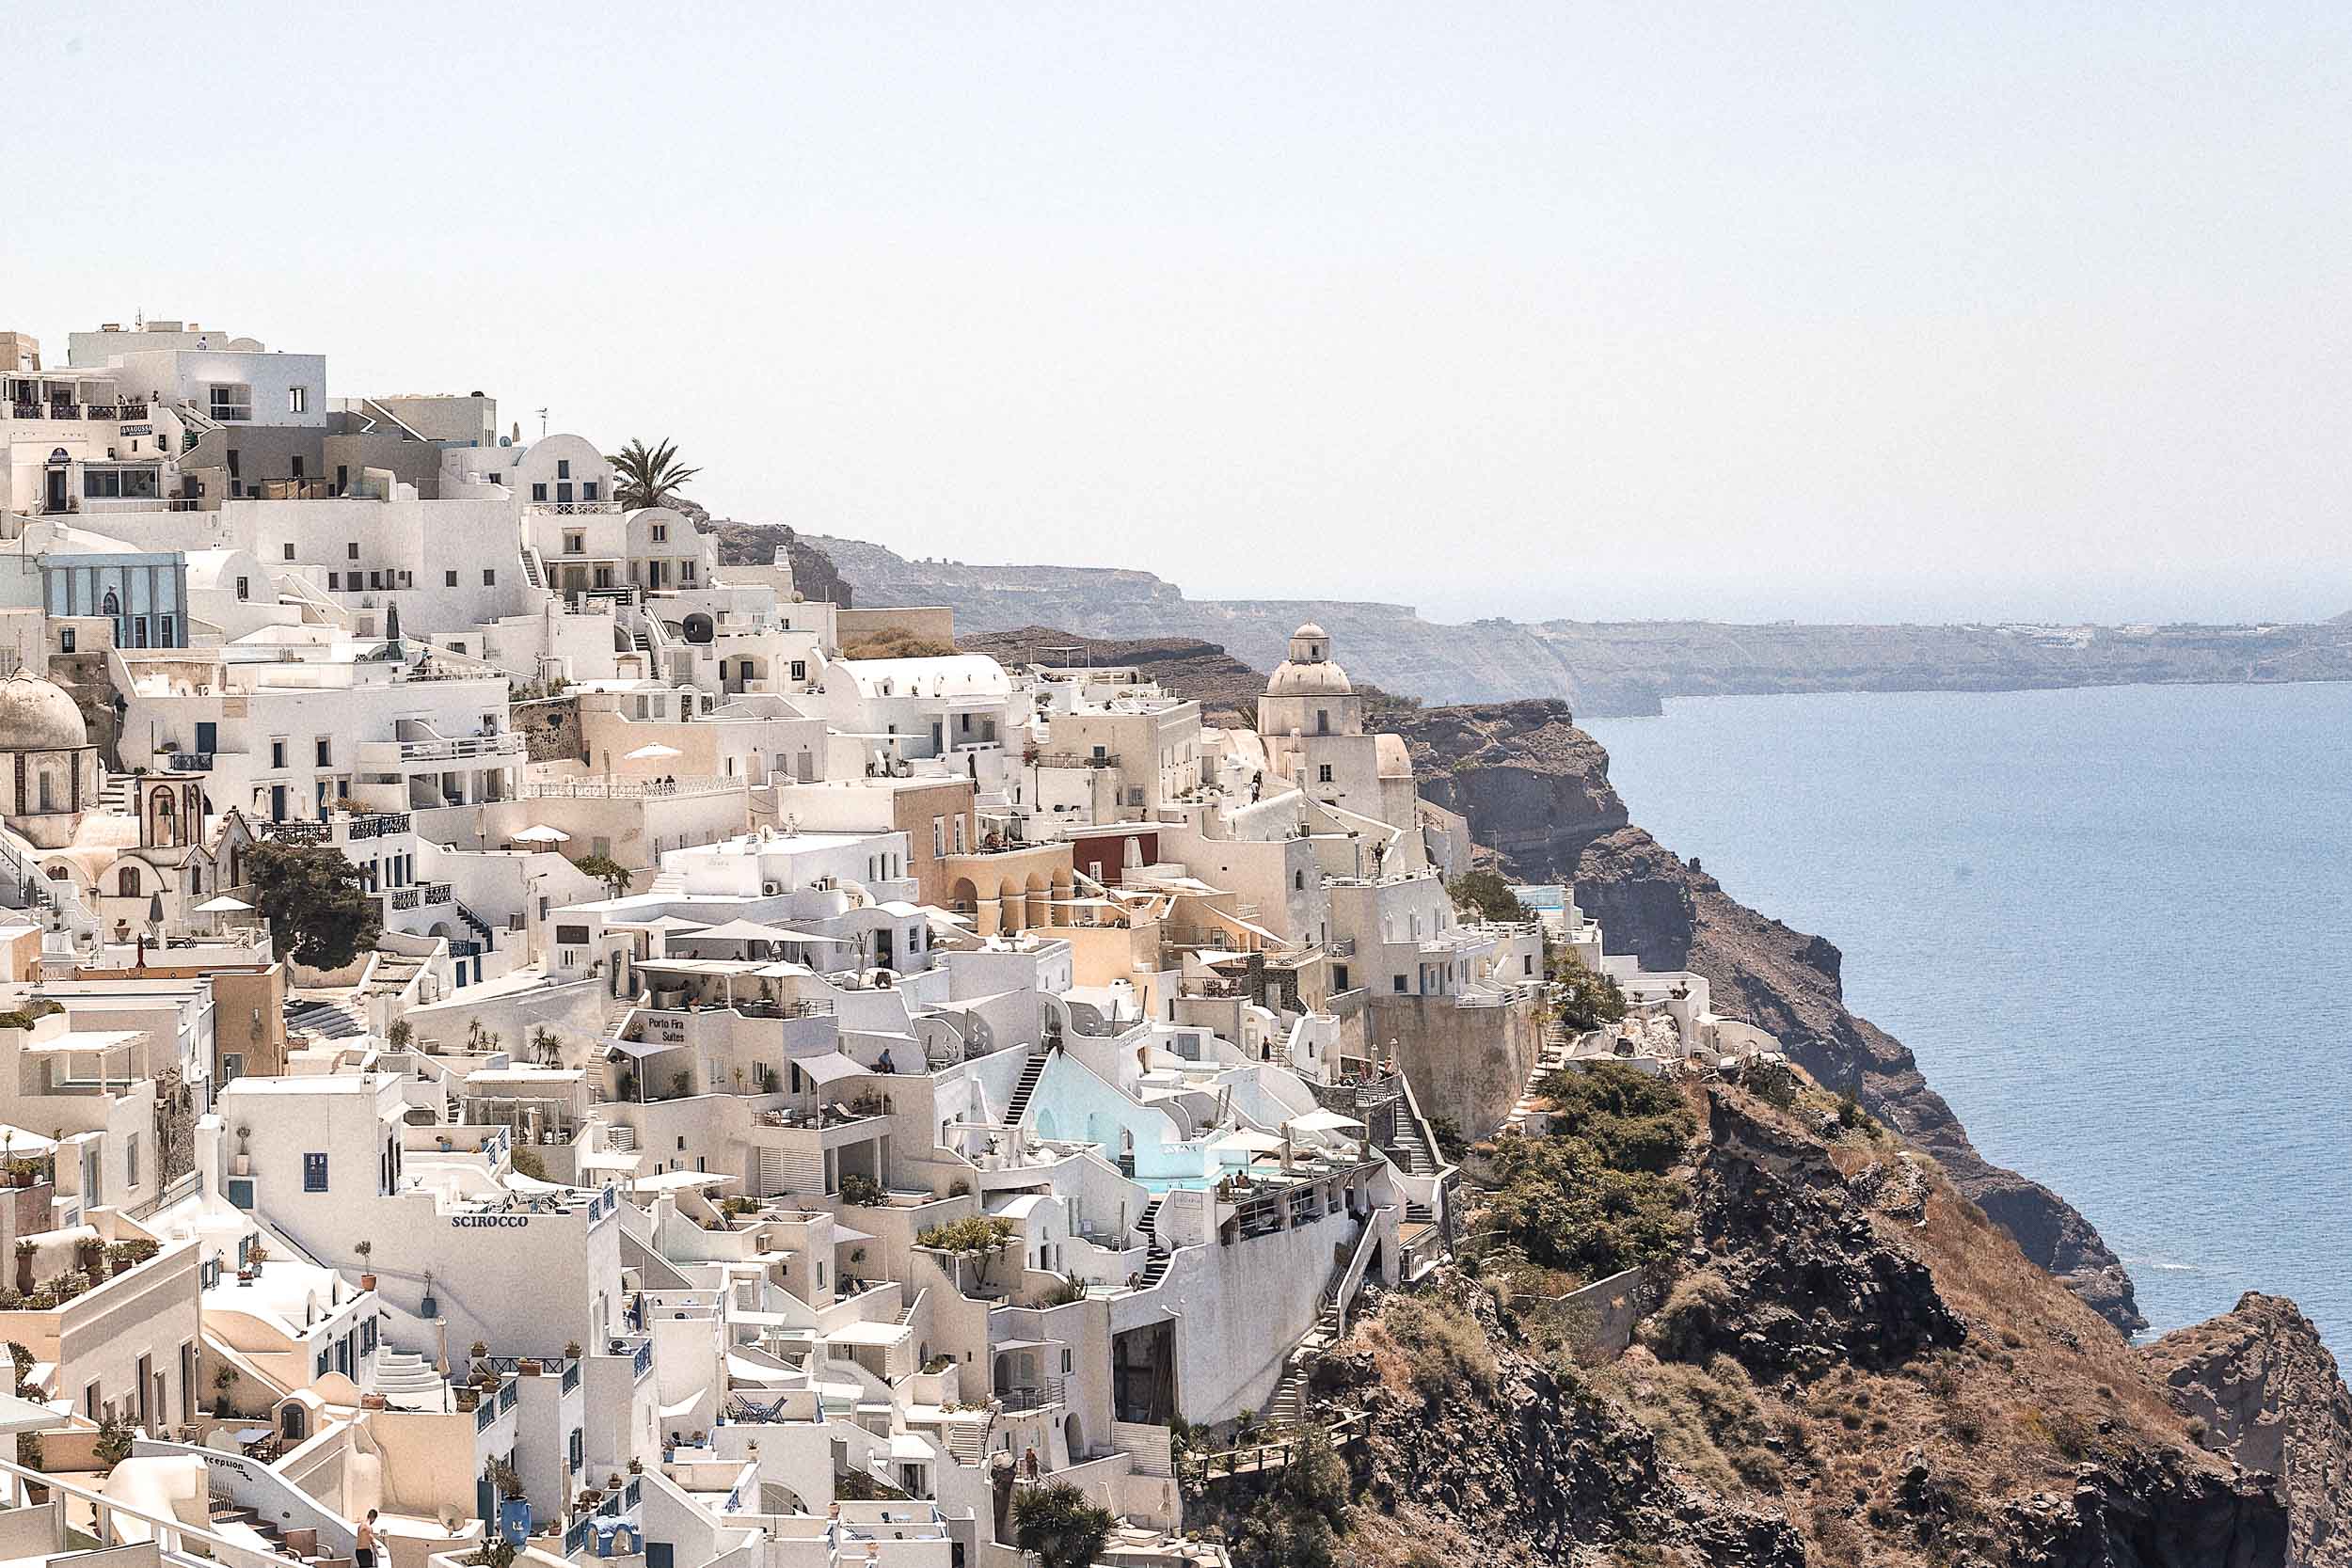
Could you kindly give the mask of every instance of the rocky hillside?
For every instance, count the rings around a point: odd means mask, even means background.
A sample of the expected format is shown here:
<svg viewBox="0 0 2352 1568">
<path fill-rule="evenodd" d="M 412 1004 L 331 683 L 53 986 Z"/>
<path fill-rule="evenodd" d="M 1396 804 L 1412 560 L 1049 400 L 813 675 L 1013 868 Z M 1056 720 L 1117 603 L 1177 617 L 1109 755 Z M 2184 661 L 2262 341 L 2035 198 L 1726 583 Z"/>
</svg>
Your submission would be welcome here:
<svg viewBox="0 0 2352 1568">
<path fill-rule="evenodd" d="M 912 561 L 866 541 L 814 537 L 867 605 L 951 605 L 962 632 L 991 632 L 1043 625 L 1104 638 L 1176 638 L 1215 641 L 1258 669 L 1279 663 L 1291 630 L 1311 618 L 1331 632 L 1337 656 L 1357 678 L 1435 704 L 1490 703 L 1534 697 L 1565 698 L 1581 711 L 1609 717 L 1655 712 L 1663 696 L 1842 690 L 2007 690 L 2141 682 L 2247 682 L 2352 678 L 2352 624 L 2120 626 L 1726 625 L 1702 622 L 1430 622 L 1407 605 L 1314 598 L 1201 600 L 1147 571 L 1044 565 L 977 565 L 941 560 Z"/>
<path fill-rule="evenodd" d="M 2306 1568 L 2342 1568 L 2352 1561 L 2352 1401 L 2315 1327 L 2291 1301 L 2248 1291 L 2231 1313 L 2166 1336 L 2143 1352 L 2175 1405 L 2212 1446 L 2248 1468 L 2276 1475 L 2294 1516 L 2293 1561 Z"/>
<path fill-rule="evenodd" d="M 846 609 L 852 606 L 852 589 L 842 578 L 829 556 L 787 525 L 745 523 L 724 518 L 713 519 L 698 509 L 680 502 L 679 509 L 694 516 L 702 531 L 718 536 L 721 564 L 768 564 L 780 546 L 787 550 L 797 591 L 810 601 L 827 601 Z"/>
<path fill-rule="evenodd" d="M 1794 1568 L 1796 1564 L 1972 1565 L 1976 1568 L 2258 1568 L 2287 1564 L 2305 1518 L 2272 1481 L 2200 1443 L 2206 1428 L 2175 1407 L 2163 1378 L 2080 1302 L 2031 1265 L 1931 1161 L 1809 1089 L 1784 1108 L 1728 1084 L 1691 1090 L 1703 1128 L 1688 1167 L 1693 1233 L 1671 1292 L 1622 1358 L 1596 1363 L 1549 1314 L 1552 1298 L 1491 1252 L 1474 1277 L 1449 1272 L 1432 1291 L 1392 1295 L 1329 1354 L 1314 1381 L 1334 1403 L 1368 1412 L 1368 1436 L 1349 1450 L 1355 1493 L 1342 1523 L 1342 1560 L 1382 1568 L 1463 1563 Z"/>
<path fill-rule="evenodd" d="M 1176 695 L 1201 702 L 1204 723 L 1245 727 L 1254 722 L 1256 699 L 1264 691 L 1267 674 L 1232 657 L 1220 645 L 1195 639 L 1107 639 L 1084 637 L 1054 626 L 1029 626 L 1011 629 L 959 635 L 957 641 L 960 651 L 986 654 L 1005 663 L 1057 664 L 1083 661 L 1098 666 L 1132 665 Z"/>
</svg>

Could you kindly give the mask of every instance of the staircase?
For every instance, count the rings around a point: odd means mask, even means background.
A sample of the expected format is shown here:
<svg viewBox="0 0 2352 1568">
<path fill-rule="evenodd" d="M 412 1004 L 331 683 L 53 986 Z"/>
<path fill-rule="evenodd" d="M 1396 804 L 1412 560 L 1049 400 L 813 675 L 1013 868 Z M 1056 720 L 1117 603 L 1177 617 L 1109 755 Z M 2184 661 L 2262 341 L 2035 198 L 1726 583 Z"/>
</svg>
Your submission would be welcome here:
<svg viewBox="0 0 2352 1568">
<path fill-rule="evenodd" d="M 526 581 L 532 587 L 544 590 L 547 584 L 539 555 L 535 549 L 526 546 L 521 553 L 521 564 Z"/>
<path fill-rule="evenodd" d="M 384 1350 L 378 1354 L 373 1390 L 397 1409 L 445 1413 L 450 1407 L 447 1383 L 422 1354 Z"/>
<path fill-rule="evenodd" d="M 642 629 L 636 629 L 630 633 L 632 645 L 636 651 L 650 656 L 652 649 L 651 641 L 646 632 Z"/>
<path fill-rule="evenodd" d="M 481 942 L 485 953 L 491 951 L 495 945 L 493 928 L 461 902 L 452 898 L 451 906 L 472 933 L 475 939 Z"/>
<path fill-rule="evenodd" d="M 1405 1106 L 1399 1105 L 1394 1117 L 1392 1140 L 1383 1150 L 1400 1169 L 1410 1175 L 1435 1175 L 1437 1164 L 1422 1133 L 1418 1118 Z"/>
<path fill-rule="evenodd" d="M 1548 1024 L 1537 1058 L 1531 1070 L 1521 1094 L 1503 1124 L 1505 1131 L 1523 1131 L 1527 1117 L 1534 1109 L 1538 1085 L 1549 1073 L 1565 1066 L 1568 1057 L 1569 1041 L 1565 1026 L 1556 1020 Z"/>
<path fill-rule="evenodd" d="M 364 1037 L 368 1033 L 364 1021 L 348 1001 L 308 997 L 293 997 L 284 1004 L 283 1014 L 288 1030 L 330 1039 L 347 1039 Z"/>
<path fill-rule="evenodd" d="M 405 991 L 425 968 L 426 958 L 386 952 L 382 954 L 370 975 L 368 988 L 371 994 L 395 996 Z"/>
<path fill-rule="evenodd" d="M 1155 1196 L 1151 1201 L 1138 1218 L 1137 1227 L 1147 1239 L 1147 1243 L 1154 1248 L 1158 1245 L 1155 1226 L 1156 1216 L 1163 1205 L 1164 1198 Z"/>
<path fill-rule="evenodd" d="M 949 1453 L 956 1463 L 970 1467 L 978 1467 L 986 1462 L 992 1422 L 987 1420 L 948 1423 L 946 1427 L 946 1446 Z"/>
<path fill-rule="evenodd" d="M 132 798 L 132 775 L 109 773 L 103 776 L 98 795 L 99 807 L 104 813 L 128 816 L 135 815 Z"/>
<path fill-rule="evenodd" d="M 1043 1070 L 1048 1057 L 1042 1053 L 1034 1053 L 1025 1065 L 1004 1114 L 1002 1125 L 1014 1128 L 1019 1125 Z"/>
</svg>

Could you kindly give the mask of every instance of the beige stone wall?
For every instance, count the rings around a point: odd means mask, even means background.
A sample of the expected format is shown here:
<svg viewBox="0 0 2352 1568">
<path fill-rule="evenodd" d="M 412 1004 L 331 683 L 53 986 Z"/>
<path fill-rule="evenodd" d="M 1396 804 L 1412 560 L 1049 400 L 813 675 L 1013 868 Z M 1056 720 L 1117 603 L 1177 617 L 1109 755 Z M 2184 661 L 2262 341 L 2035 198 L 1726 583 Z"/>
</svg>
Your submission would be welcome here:
<svg viewBox="0 0 2352 1568">
<path fill-rule="evenodd" d="M 1373 993 L 1368 999 L 1368 1045 L 1383 1054 L 1393 1038 L 1398 1061 L 1407 1075 L 1425 1116 L 1452 1117 L 1469 1137 L 1491 1134 L 1512 1109 L 1537 1057 L 1542 1035 L 1531 1002 L 1486 1007 L 1458 1007 L 1451 998 Z"/>
</svg>

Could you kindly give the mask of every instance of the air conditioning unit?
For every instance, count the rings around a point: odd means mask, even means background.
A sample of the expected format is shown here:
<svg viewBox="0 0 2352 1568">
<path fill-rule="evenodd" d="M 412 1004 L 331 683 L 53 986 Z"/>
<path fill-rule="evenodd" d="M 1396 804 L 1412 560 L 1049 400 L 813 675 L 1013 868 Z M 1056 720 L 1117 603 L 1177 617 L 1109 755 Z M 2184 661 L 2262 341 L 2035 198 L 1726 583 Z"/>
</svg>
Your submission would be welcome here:
<svg viewBox="0 0 2352 1568">
<path fill-rule="evenodd" d="M 763 895 L 770 896 L 781 895 L 785 891 L 784 885 L 781 881 L 773 880 L 763 881 Z"/>
</svg>

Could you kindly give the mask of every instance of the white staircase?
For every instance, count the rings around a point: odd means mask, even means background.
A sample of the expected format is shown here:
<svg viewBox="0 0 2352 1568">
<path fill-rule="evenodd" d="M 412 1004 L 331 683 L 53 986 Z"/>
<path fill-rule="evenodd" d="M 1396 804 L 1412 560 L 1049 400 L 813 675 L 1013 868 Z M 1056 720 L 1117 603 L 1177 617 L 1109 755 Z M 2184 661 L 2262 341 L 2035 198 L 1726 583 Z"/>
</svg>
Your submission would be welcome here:
<svg viewBox="0 0 2352 1568">
<path fill-rule="evenodd" d="M 376 1360 L 374 1391 L 384 1397 L 389 1405 L 407 1410 L 446 1413 L 450 1409 L 448 1384 L 422 1354 L 387 1350 L 380 1351 Z"/>
</svg>

